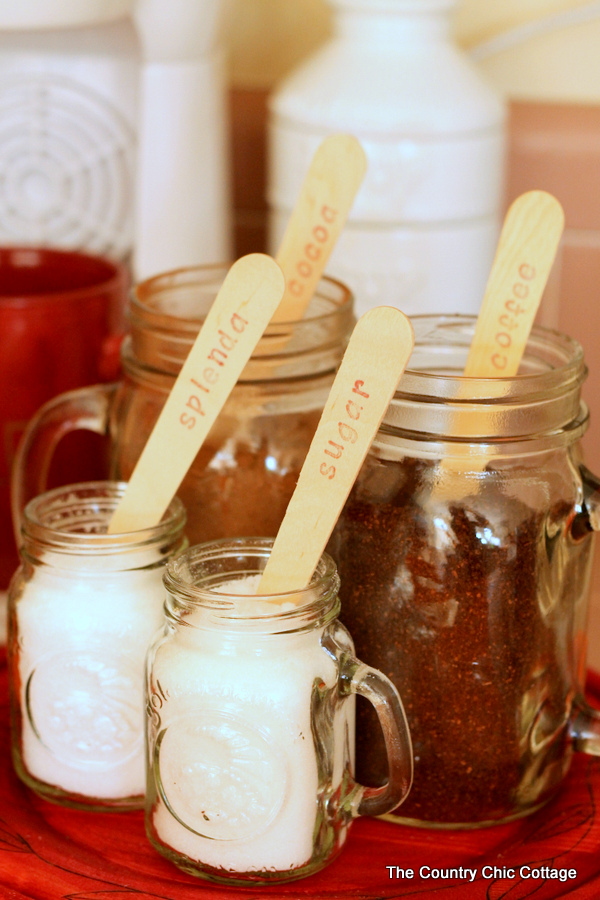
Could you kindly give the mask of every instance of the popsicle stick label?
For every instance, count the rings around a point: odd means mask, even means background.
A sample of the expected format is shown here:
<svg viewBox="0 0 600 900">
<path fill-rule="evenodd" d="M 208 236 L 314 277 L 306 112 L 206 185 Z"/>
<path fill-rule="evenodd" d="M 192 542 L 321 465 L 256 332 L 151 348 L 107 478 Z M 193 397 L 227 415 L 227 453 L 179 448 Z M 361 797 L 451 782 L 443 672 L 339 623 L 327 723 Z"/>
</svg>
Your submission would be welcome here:
<svg viewBox="0 0 600 900">
<path fill-rule="evenodd" d="M 509 377 L 517 374 L 558 246 L 564 225 L 564 215 L 560 203 L 551 195 L 542 191 L 531 191 L 520 196 L 513 202 L 506 215 L 463 375 L 474 377 Z M 446 502 L 452 497 L 465 496 L 478 490 L 480 482 L 473 474 L 484 469 L 489 459 L 479 452 L 470 460 L 443 458 L 431 498 Z"/>
<path fill-rule="evenodd" d="M 288 322 L 301 319 L 309 303 L 346 221 L 356 194 L 366 171 L 366 156 L 358 140 L 351 135 L 339 134 L 325 138 L 315 153 L 276 257 L 286 279 L 286 288 L 283 300 L 274 317 L 273 322 Z"/>
<path fill-rule="evenodd" d="M 284 288 L 283 274 L 274 260 L 263 254 L 252 254 L 238 260 L 230 269 L 180 372 L 132 474 L 125 493 L 110 522 L 109 533 L 125 532 L 153 526 L 159 522 L 185 476 L 204 440 L 231 392 L 282 297 Z"/>
<path fill-rule="evenodd" d="M 258 587 L 258 593 L 273 594 L 304 589 L 309 582 L 394 393 L 412 351 L 414 340 L 411 324 L 404 314 L 392 307 L 377 307 L 364 314 L 357 322 L 330 392 L 328 399 Z"/>
<path fill-rule="evenodd" d="M 525 326 L 531 313 L 531 303 L 527 303 L 527 299 L 531 299 L 530 282 L 536 278 L 536 269 L 528 263 L 522 263 L 519 267 L 517 277 L 521 280 L 516 280 L 512 286 L 512 295 L 503 304 L 504 311 L 499 313 L 493 342 L 496 346 L 496 352 L 491 354 L 490 359 L 491 368 L 499 375 L 506 374 L 511 357 L 510 350 L 514 348 L 521 325 Z"/>
<path fill-rule="evenodd" d="M 363 380 L 357 379 L 350 391 L 364 400 L 359 404 L 356 399 L 349 398 L 345 406 L 345 417 L 338 421 L 333 437 L 328 440 L 327 445 L 324 449 L 324 455 L 329 456 L 333 460 L 338 461 L 342 458 L 345 447 L 349 444 L 354 444 L 358 441 L 360 434 L 359 427 L 359 421 L 365 408 L 365 401 L 371 400 L 371 395 L 364 390 L 365 385 Z M 319 470 L 321 474 L 330 480 L 336 477 L 339 465 L 326 461 L 321 463 Z"/>
<path fill-rule="evenodd" d="M 560 203 L 551 195 L 542 191 L 531 191 L 520 196 L 513 202 L 506 216 L 464 372 L 467 377 L 508 377 L 517 373 L 554 259 L 564 225 L 564 215 Z"/>
</svg>

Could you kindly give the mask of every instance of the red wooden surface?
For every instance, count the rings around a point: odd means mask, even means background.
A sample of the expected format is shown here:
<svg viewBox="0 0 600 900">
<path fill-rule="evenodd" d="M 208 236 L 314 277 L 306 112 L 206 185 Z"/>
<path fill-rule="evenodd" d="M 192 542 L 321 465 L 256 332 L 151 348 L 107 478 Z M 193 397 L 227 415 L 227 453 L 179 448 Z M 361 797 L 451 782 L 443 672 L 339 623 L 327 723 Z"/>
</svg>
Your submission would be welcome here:
<svg viewBox="0 0 600 900">
<path fill-rule="evenodd" d="M 316 876 L 282 886 L 262 888 L 223 888 L 187 876 L 156 854 L 145 839 L 142 813 L 93 813 L 70 810 L 42 801 L 22 785 L 12 771 L 9 749 L 6 671 L 3 661 L 0 665 L 0 899 L 5 900 L 192 900 L 247 900 L 259 898 L 333 900 L 387 900 L 393 898 L 437 897 L 446 900 L 470 900 L 476 898 L 516 900 L 532 896 L 539 900 L 567 896 L 582 900 L 600 899 L 600 817 L 596 812 L 600 793 L 600 759 L 577 755 L 561 794 L 538 814 L 510 825 L 465 832 L 414 829 L 373 820 L 357 820 L 342 853 L 334 863 Z M 576 869 L 577 877 L 566 882 L 549 878 L 536 879 L 520 877 L 519 866 Z M 476 868 L 476 878 L 420 878 L 419 867 L 440 868 Z M 483 878 L 482 869 L 486 865 L 516 869 L 514 878 Z M 387 865 L 414 869 L 414 878 L 391 878 Z M 597 706 L 600 698 L 600 676 L 590 678 L 590 696 Z"/>
</svg>

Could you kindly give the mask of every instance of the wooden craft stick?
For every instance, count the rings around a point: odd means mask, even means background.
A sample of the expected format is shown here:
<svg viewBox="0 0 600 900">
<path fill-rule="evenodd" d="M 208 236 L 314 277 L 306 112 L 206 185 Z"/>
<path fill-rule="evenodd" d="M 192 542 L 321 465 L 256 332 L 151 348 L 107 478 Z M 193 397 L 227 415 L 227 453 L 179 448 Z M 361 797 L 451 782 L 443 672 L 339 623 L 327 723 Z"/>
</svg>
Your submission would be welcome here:
<svg viewBox="0 0 600 900">
<path fill-rule="evenodd" d="M 155 525 L 160 521 L 264 331 L 283 295 L 284 279 L 281 270 L 273 259 L 263 254 L 251 254 L 240 259 L 231 267 L 213 303 L 136 465 L 124 494 L 110 522 L 108 532 L 112 534 L 136 530 Z"/>
<path fill-rule="evenodd" d="M 465 376 L 478 378 L 509 377 L 517 374 L 559 243 L 564 225 L 564 214 L 560 204 L 551 194 L 536 190 L 521 195 L 513 202 L 506 215 L 464 371 Z M 446 458 L 442 460 L 432 495 L 432 500 L 445 500 L 464 496 L 477 490 L 478 482 L 468 475 L 485 469 L 489 459 L 479 454 L 463 458 Z"/>
<path fill-rule="evenodd" d="M 547 192 L 535 190 L 525 193 L 516 199 L 507 212 L 479 315 L 464 374 L 471 377 L 505 377 L 517 374 L 525 348 L 555 256 L 564 226 L 564 213 L 558 200 Z"/>
<path fill-rule="evenodd" d="M 329 396 L 257 590 L 261 594 L 272 594 L 303 589 L 308 585 L 357 475 L 396 389 L 413 348 L 414 337 L 412 327 L 407 317 L 397 309 L 390 307 L 376 307 L 363 315 L 356 324 L 332 387 Z"/>
<path fill-rule="evenodd" d="M 315 153 L 281 243 L 276 259 L 284 274 L 286 287 L 283 299 L 273 318 L 273 322 L 289 322 L 301 319 L 310 301 L 349 214 L 354 198 L 366 172 L 366 156 L 358 140 L 349 134 L 337 134 L 324 139 Z"/>
</svg>

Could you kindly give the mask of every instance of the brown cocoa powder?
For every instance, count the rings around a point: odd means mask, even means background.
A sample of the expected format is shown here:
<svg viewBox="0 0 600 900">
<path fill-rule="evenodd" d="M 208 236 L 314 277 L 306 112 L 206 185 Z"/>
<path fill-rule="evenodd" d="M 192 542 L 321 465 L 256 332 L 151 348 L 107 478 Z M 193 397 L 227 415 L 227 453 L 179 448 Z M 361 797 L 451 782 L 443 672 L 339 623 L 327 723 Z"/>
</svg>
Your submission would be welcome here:
<svg viewBox="0 0 600 900">
<path fill-rule="evenodd" d="M 228 424 L 224 428 L 218 420 L 216 431 L 209 434 L 177 492 L 187 511 L 186 535 L 191 545 L 226 537 L 272 537 L 277 534 L 321 415 L 321 407 L 300 412 L 278 412 L 247 418 L 232 404 L 234 414 L 224 418 Z M 132 428 L 121 438 L 112 476 L 125 480 L 129 478 L 161 407 L 150 394 L 152 402 L 144 406 L 144 395 L 140 390 L 136 396 L 136 407 L 130 411 L 127 420 L 132 423 L 143 421 L 143 427 Z"/>
<path fill-rule="evenodd" d="M 188 518 L 186 533 L 191 544 L 227 537 L 272 537 L 277 533 L 297 481 L 305 457 L 320 416 L 320 409 L 299 413 L 281 413 L 254 418 L 239 435 L 233 427 L 230 437 L 222 437 L 218 446 L 212 443 L 210 435 L 198 454 L 178 493 L 186 507 Z"/>
</svg>

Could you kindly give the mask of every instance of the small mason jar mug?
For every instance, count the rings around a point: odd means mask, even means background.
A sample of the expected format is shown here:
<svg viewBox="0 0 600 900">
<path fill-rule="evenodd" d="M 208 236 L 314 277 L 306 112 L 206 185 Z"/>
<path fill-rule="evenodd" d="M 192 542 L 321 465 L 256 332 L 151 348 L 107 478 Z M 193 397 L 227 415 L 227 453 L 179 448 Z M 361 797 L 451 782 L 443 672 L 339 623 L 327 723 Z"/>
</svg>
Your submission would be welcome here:
<svg viewBox="0 0 600 900">
<path fill-rule="evenodd" d="M 227 537 L 276 534 L 291 496 L 354 323 L 353 296 L 343 284 L 323 276 L 302 320 L 269 324 L 178 490 L 187 512 L 186 532 L 191 544 Z M 135 286 L 127 311 L 131 330 L 122 347 L 123 381 L 118 385 L 98 385 L 64 394 L 47 403 L 29 422 L 15 460 L 12 482 L 13 509 L 21 510 L 29 499 L 45 491 L 46 472 L 59 436 L 70 430 L 87 429 L 110 435 L 110 478 L 128 480 L 227 272 L 226 265 L 204 265 L 159 274 Z M 230 349 L 234 336 L 224 328 L 215 357 L 217 364 Z"/>
<path fill-rule="evenodd" d="M 21 563 L 9 589 L 8 659 L 14 768 L 21 779 L 42 797 L 65 805 L 96 810 L 141 808 L 145 788 L 143 680 L 145 655 L 150 641 L 162 623 L 164 591 L 161 574 L 168 558 L 186 549 L 184 505 L 175 497 L 159 525 L 127 534 L 106 534 L 108 523 L 124 491 L 125 483 L 89 482 L 55 489 L 31 501 L 23 512 Z"/>
<path fill-rule="evenodd" d="M 328 545 L 341 573 L 342 622 L 350 629 L 361 657 L 391 678 L 403 698 L 414 747 L 415 783 L 406 804 L 392 818 L 428 825 L 466 827 L 498 823 L 534 812 L 558 791 L 576 749 L 600 755 L 600 717 L 583 700 L 586 660 L 587 594 L 595 531 L 600 527 L 598 482 L 583 465 L 580 442 L 589 417 L 580 395 L 586 372 L 581 345 L 563 334 L 534 327 L 517 377 L 480 379 L 461 377 L 476 322 L 473 317 L 414 316 L 415 350 Z M 369 709 L 359 711 L 357 731 L 358 776 L 376 785 L 386 778 L 385 751 Z"/>
<path fill-rule="evenodd" d="M 398 693 L 386 677 L 355 659 L 350 635 L 337 620 L 339 580 L 332 560 L 324 554 L 307 589 L 284 595 L 253 595 L 272 546 L 272 539 L 243 538 L 217 541 L 196 546 L 168 564 L 164 577 L 167 590 L 165 627 L 149 651 L 147 666 L 148 776 L 146 818 L 148 836 L 158 851 L 185 871 L 212 881 L 235 883 L 270 883 L 308 876 L 328 863 L 342 847 L 354 816 L 383 814 L 405 799 L 412 781 L 412 757 L 410 739 Z M 356 783 L 354 776 L 354 694 L 365 696 L 375 707 L 385 738 L 389 775 L 385 785 L 373 789 Z"/>
</svg>

